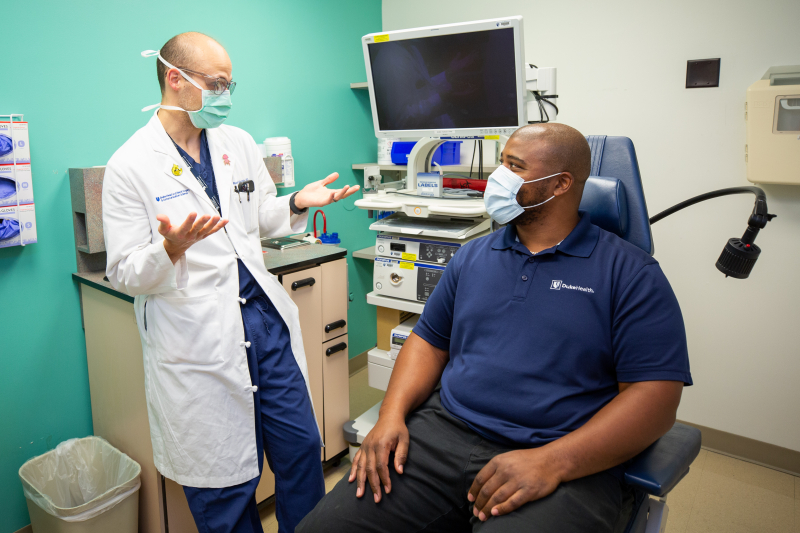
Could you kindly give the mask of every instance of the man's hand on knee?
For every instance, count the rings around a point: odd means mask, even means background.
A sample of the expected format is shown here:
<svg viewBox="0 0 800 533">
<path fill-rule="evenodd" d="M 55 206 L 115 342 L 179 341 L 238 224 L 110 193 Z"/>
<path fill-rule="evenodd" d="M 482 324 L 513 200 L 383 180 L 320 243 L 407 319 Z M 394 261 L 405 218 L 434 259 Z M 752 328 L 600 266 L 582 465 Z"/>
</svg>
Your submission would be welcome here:
<svg viewBox="0 0 800 533">
<path fill-rule="evenodd" d="M 482 522 L 492 516 L 500 516 L 511 512 L 528 502 L 542 498 L 553 492 L 561 482 L 560 470 L 550 456 L 541 448 L 517 450 L 495 456 L 477 475 L 467 495 L 469 502 L 475 502 L 473 512 Z"/>
<path fill-rule="evenodd" d="M 394 452 L 394 466 L 397 473 L 401 475 L 407 458 L 409 442 L 409 434 L 404 420 L 382 416 L 363 442 L 353 461 L 349 478 L 349 483 L 358 480 L 356 495 L 359 499 L 365 493 L 365 482 L 368 481 L 374 495 L 375 504 L 379 502 L 382 496 L 381 486 L 388 495 L 391 490 L 391 484 L 389 464 L 390 453 Z"/>
</svg>

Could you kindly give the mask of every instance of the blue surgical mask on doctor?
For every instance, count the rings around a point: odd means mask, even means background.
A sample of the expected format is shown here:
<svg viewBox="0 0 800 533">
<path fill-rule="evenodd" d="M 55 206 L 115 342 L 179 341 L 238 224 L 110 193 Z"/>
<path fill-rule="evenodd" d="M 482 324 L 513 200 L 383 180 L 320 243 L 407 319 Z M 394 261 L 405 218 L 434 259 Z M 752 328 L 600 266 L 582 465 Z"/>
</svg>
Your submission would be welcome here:
<svg viewBox="0 0 800 533">
<path fill-rule="evenodd" d="M 218 94 L 212 90 L 204 89 L 181 69 L 172 65 L 163 58 L 159 51 L 150 50 L 140 53 L 144 57 L 156 56 L 168 69 L 176 68 L 185 79 L 201 91 L 202 99 L 202 107 L 197 110 L 187 110 L 179 107 L 157 104 L 145 107 L 141 111 L 148 111 L 157 108 L 187 112 L 192 123 L 195 127 L 201 129 L 218 127 L 225 121 L 232 107 L 231 96 L 231 91 L 227 89 Z M 235 84 L 231 82 L 230 89 L 234 88 Z"/>
<path fill-rule="evenodd" d="M 542 205 L 553 199 L 555 195 L 542 202 L 529 206 L 520 206 L 517 200 L 517 194 L 521 187 L 525 185 L 559 176 L 561 172 L 533 180 L 525 181 L 504 165 L 500 165 L 489 177 L 484 194 L 484 201 L 487 212 L 491 218 L 500 224 L 507 224 L 523 213 L 525 209 L 531 209 Z"/>
</svg>

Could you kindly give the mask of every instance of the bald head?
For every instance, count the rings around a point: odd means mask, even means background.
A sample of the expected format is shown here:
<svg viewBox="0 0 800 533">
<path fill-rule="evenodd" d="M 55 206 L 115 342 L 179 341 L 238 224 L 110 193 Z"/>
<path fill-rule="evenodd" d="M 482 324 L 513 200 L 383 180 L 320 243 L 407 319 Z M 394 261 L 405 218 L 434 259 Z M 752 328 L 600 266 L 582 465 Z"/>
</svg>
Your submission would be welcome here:
<svg viewBox="0 0 800 533">
<path fill-rule="evenodd" d="M 165 43 L 160 52 L 162 57 L 168 62 L 178 68 L 187 69 L 207 73 L 224 69 L 225 63 L 230 64 L 230 60 L 224 48 L 214 39 L 204 34 L 197 32 L 186 32 L 175 36 Z M 157 75 L 162 94 L 164 93 L 166 86 L 165 76 L 169 68 L 160 61 L 157 61 Z"/>
<path fill-rule="evenodd" d="M 527 152 L 529 157 L 537 159 L 547 169 L 553 172 L 570 172 L 579 184 L 584 184 L 589 175 L 591 167 L 591 150 L 585 137 L 577 130 L 567 125 L 556 123 L 526 125 L 515 131 L 510 138 L 509 142 L 521 147 Z"/>
<path fill-rule="evenodd" d="M 591 165 L 591 152 L 588 143 L 581 133 L 565 124 L 548 123 L 525 126 L 517 130 L 509 139 L 502 152 L 502 163 L 524 181 L 527 186 L 521 187 L 517 193 L 517 202 L 526 210 L 511 222 L 517 226 L 528 226 L 542 220 L 559 220 L 574 224 L 577 216 L 585 182 L 589 176 Z"/>
</svg>

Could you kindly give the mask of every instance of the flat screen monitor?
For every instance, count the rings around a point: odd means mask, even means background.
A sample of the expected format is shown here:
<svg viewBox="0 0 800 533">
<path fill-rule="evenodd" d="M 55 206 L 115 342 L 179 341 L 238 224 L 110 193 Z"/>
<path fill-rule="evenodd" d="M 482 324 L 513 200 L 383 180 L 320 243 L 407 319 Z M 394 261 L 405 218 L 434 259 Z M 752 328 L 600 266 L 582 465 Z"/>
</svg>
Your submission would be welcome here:
<svg viewBox="0 0 800 533">
<path fill-rule="evenodd" d="M 524 54 L 522 17 L 505 18 L 369 34 L 362 39 L 375 132 L 377 137 L 476 137 L 511 133 L 526 123 Z"/>
</svg>

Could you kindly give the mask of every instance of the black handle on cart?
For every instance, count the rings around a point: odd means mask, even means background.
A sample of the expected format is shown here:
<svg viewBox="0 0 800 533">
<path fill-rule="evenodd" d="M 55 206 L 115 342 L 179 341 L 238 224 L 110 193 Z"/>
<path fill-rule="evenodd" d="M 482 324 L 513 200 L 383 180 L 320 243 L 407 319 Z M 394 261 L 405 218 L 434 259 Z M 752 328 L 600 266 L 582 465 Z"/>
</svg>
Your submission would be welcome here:
<svg viewBox="0 0 800 533">
<path fill-rule="evenodd" d="M 313 286 L 317 281 L 312 277 L 307 278 L 293 282 L 291 286 L 292 290 L 295 291 L 303 287 L 309 286 Z"/>
<path fill-rule="evenodd" d="M 333 330 L 345 327 L 346 325 L 346 321 L 342 319 L 340 320 L 336 321 L 325 326 L 324 330 L 326 334 L 327 333 L 331 332 Z"/>
<path fill-rule="evenodd" d="M 347 348 L 347 344 L 343 342 L 326 349 L 326 356 L 331 356 L 331 355 L 344 350 Z"/>
</svg>

